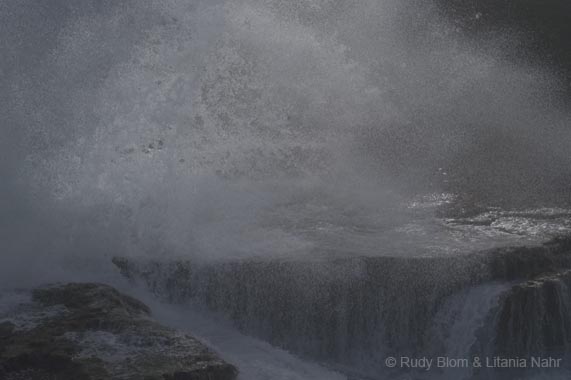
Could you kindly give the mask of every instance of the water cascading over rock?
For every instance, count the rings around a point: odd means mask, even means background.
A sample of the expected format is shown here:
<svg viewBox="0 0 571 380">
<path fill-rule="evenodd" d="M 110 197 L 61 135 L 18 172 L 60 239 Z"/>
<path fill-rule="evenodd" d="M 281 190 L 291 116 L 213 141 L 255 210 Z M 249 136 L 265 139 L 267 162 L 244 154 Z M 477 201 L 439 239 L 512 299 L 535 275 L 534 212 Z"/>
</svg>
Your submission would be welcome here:
<svg viewBox="0 0 571 380">
<path fill-rule="evenodd" d="M 415 357 L 421 355 L 463 357 L 475 355 L 497 355 L 525 357 L 550 353 L 561 355 L 568 340 L 569 298 L 565 282 L 569 272 L 548 276 L 544 273 L 571 267 L 571 253 L 568 240 L 561 239 L 533 248 L 526 247 L 497 249 L 452 257 L 360 257 L 332 260 L 249 260 L 208 264 L 183 261 L 161 262 L 140 262 L 115 257 L 114 262 L 125 276 L 148 286 L 152 291 L 171 302 L 198 304 L 229 319 L 241 330 L 297 353 L 321 360 L 371 372 L 385 370 L 383 360 L 388 355 Z"/>
</svg>

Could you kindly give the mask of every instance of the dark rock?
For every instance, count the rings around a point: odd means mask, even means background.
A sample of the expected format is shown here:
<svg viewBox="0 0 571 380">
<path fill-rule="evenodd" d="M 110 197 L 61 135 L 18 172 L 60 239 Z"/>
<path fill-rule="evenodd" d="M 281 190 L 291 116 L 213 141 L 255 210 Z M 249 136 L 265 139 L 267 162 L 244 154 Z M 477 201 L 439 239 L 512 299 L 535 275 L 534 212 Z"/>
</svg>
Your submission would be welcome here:
<svg viewBox="0 0 571 380">
<path fill-rule="evenodd" d="M 99 284 L 69 284 L 44 287 L 32 290 L 29 301 L 18 303 L 8 311 L 0 314 L 0 378 L 9 380 L 24 379 L 90 380 L 117 379 L 161 379 L 226 380 L 235 379 L 237 373 L 236 369 L 219 358 L 201 343 L 190 336 L 161 325 L 151 318 L 149 308 L 140 301 L 122 294 L 110 286 Z"/>
</svg>

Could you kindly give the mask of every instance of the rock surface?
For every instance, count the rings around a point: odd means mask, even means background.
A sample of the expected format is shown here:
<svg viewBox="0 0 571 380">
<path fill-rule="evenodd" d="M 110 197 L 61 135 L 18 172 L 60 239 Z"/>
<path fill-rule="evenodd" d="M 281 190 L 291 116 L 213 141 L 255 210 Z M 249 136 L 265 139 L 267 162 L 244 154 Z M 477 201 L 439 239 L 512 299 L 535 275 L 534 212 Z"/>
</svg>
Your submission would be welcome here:
<svg viewBox="0 0 571 380">
<path fill-rule="evenodd" d="M 101 380 L 106 379 L 159 380 L 228 380 L 236 378 L 238 372 L 235 368 L 218 357 L 193 337 L 161 325 L 151 318 L 149 308 L 140 301 L 122 294 L 110 286 L 91 283 L 75 283 L 42 287 L 27 292 L 22 291 L 0 294 L 0 378 L 8 380 L 24 379 L 37 380 Z"/>
</svg>

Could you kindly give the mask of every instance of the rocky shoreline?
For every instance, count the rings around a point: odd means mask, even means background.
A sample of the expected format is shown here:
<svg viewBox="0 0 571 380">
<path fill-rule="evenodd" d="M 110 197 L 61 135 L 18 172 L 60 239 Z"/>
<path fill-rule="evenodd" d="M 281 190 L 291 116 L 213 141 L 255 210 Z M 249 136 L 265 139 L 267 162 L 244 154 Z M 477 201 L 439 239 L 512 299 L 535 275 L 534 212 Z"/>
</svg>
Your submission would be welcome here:
<svg viewBox="0 0 571 380">
<path fill-rule="evenodd" d="M 184 333 L 161 325 L 152 318 L 150 310 L 145 304 L 116 290 L 108 285 L 92 283 L 72 283 L 40 287 L 29 291 L 18 291 L 0 294 L 0 378 L 7 380 L 101 380 L 114 379 L 137 380 L 234 380 L 237 376 L 237 369 L 223 360 L 196 339 Z"/>
</svg>

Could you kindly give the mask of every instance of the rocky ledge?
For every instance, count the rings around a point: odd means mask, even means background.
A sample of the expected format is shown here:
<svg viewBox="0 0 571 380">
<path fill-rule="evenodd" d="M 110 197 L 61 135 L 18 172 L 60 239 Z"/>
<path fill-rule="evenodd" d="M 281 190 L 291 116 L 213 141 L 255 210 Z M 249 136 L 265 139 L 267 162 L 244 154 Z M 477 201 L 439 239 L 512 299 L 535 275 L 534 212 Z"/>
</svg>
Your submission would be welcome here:
<svg viewBox="0 0 571 380">
<path fill-rule="evenodd" d="M 229 380 L 237 378 L 237 369 L 225 362 L 196 339 L 184 333 L 162 326 L 151 318 L 150 311 L 145 304 L 106 285 L 90 283 L 74 283 L 70 284 L 46 286 L 29 291 L 20 291 L 0 294 L 0 378 L 8 380 L 101 380 L 105 379 L 146 380 Z"/>
</svg>

